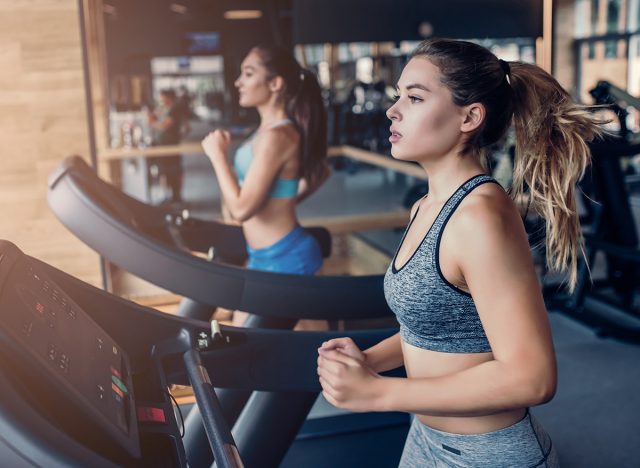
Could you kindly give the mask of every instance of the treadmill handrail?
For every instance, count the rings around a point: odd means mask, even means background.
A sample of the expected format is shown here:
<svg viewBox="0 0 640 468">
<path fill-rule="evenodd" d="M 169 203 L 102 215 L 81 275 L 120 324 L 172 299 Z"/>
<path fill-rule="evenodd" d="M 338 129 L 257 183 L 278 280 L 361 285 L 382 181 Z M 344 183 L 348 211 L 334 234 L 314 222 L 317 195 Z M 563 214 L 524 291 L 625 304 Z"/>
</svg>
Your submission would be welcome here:
<svg viewBox="0 0 640 468">
<path fill-rule="evenodd" d="M 391 312 L 384 298 L 382 275 L 355 276 L 308 276 L 257 271 L 205 260 L 157 241 L 150 236 L 138 231 L 135 226 L 115 217 L 82 187 L 83 183 L 73 173 L 79 157 L 66 159 L 52 175 L 48 197 L 51 208 L 62 223 L 85 243 L 115 264 L 155 284 L 204 304 L 240 310 L 259 315 L 287 318 L 336 320 L 362 319 L 389 316 Z"/>
<path fill-rule="evenodd" d="M 193 349 L 184 352 L 184 361 L 188 376 L 195 395 L 199 410 L 203 416 L 203 421 L 207 436 L 218 467 L 223 468 L 240 468 L 244 466 L 240 458 L 239 452 L 228 426 L 224 418 L 223 412 L 208 373 L 202 364 L 199 352 Z"/>
</svg>

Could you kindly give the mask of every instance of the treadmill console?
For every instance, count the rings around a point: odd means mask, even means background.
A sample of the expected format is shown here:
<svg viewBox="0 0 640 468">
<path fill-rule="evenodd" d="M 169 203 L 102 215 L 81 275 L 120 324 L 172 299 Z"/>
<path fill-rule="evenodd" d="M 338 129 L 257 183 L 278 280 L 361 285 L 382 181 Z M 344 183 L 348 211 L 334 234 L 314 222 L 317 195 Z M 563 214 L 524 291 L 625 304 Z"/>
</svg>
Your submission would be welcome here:
<svg viewBox="0 0 640 468">
<path fill-rule="evenodd" d="M 32 391 L 56 395 L 54 399 L 61 399 L 60 404 L 74 410 L 66 413 L 78 414 L 78 426 L 82 427 L 83 418 L 92 427 L 96 427 L 107 437 L 133 457 L 140 457 L 140 447 L 129 361 L 128 357 L 121 347 L 83 310 L 25 256 L 15 249 L 19 256 L 12 266 L 7 259 L 13 252 L 0 246 L 0 338 L 4 348 L 10 348 L 20 373 L 28 376 L 30 382 L 38 382 L 40 387 Z"/>
</svg>

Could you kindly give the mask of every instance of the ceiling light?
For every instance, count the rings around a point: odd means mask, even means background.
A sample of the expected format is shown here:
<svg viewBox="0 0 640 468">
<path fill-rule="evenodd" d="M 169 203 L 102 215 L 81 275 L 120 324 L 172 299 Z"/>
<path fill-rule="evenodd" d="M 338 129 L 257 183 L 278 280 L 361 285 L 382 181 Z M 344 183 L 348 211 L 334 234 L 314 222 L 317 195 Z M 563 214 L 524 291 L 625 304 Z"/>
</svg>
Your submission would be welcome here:
<svg viewBox="0 0 640 468">
<path fill-rule="evenodd" d="M 187 12 L 187 7 L 184 5 L 176 3 L 172 3 L 169 8 L 173 12 L 179 14 L 186 14 Z"/>
<path fill-rule="evenodd" d="M 225 12 L 224 13 L 224 18 L 230 20 L 240 20 L 253 19 L 257 19 L 262 17 L 262 10 L 230 10 Z"/>
</svg>

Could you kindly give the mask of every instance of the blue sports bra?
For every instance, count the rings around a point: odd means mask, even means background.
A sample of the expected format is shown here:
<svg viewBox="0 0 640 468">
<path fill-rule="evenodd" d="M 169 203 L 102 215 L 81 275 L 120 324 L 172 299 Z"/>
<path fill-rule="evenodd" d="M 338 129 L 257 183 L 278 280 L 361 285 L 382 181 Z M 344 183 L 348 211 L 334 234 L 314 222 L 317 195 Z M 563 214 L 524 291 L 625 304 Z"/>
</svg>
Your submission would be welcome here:
<svg viewBox="0 0 640 468">
<path fill-rule="evenodd" d="M 256 133 L 255 133 L 241 145 L 236 150 L 234 162 L 234 169 L 238 177 L 238 183 L 242 186 L 244 179 L 253 159 L 253 144 L 255 139 Z M 274 183 L 270 193 L 270 198 L 282 198 L 280 199 L 294 198 L 298 193 L 299 178 L 291 179 L 287 179 L 277 178 Z M 274 128 L 291 123 L 290 119 L 283 119 L 268 128 Z"/>
<path fill-rule="evenodd" d="M 459 187 L 443 206 L 418 248 L 404 265 L 397 269 L 395 264 L 397 253 L 387 271 L 384 280 L 384 292 L 387 302 L 399 321 L 401 338 L 407 343 L 420 348 L 441 352 L 460 353 L 478 353 L 492 351 L 471 295 L 448 282 L 441 272 L 439 260 L 439 250 L 443 231 L 448 221 L 461 202 L 474 188 L 485 183 L 498 183 L 487 175 L 480 175 L 472 178 Z M 419 208 L 405 232 L 405 236 L 417 215 Z M 400 245 L 405 241 L 404 236 Z"/>
</svg>

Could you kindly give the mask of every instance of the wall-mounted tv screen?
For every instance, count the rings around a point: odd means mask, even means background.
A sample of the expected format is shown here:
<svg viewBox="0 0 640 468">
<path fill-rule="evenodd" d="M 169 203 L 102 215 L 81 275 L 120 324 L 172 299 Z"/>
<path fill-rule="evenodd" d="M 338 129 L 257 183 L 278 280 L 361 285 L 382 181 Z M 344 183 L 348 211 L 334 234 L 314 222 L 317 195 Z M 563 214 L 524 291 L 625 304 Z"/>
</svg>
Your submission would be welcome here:
<svg viewBox="0 0 640 468">
<path fill-rule="evenodd" d="M 187 54 L 215 54 L 219 52 L 220 48 L 220 34 L 217 32 L 186 32 L 187 46 Z"/>
</svg>

